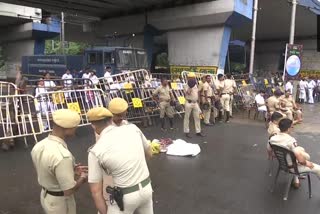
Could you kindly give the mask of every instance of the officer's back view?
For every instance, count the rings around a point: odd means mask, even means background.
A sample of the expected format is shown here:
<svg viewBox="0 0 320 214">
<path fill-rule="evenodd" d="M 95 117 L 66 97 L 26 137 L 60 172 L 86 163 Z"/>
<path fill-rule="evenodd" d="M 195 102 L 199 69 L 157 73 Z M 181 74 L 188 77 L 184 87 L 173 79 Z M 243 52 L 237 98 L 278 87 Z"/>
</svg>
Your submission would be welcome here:
<svg viewBox="0 0 320 214">
<path fill-rule="evenodd" d="M 145 137 L 139 128 L 132 124 L 117 126 L 112 125 L 112 115 L 106 108 L 98 107 L 90 110 L 87 114 L 88 118 L 92 125 L 95 131 L 100 137 L 98 141 L 89 151 L 88 159 L 89 175 L 88 181 L 90 185 L 91 192 L 97 208 L 100 214 L 115 214 L 119 213 L 128 214 L 138 213 L 145 214 L 153 214 L 152 190 L 150 178 L 145 156 L 151 156 L 150 146 Z M 108 188 L 111 199 L 114 198 L 114 203 L 107 206 L 103 197 L 103 183 L 103 171 L 112 176 L 115 188 Z"/>
</svg>

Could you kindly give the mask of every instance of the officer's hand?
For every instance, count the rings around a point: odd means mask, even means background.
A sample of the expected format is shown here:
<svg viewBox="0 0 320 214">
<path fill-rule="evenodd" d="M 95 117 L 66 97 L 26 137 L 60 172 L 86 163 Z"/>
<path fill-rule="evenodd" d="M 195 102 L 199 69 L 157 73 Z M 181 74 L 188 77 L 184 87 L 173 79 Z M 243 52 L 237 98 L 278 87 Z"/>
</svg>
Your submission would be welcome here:
<svg viewBox="0 0 320 214">
<path fill-rule="evenodd" d="M 87 181 L 88 176 L 88 172 L 82 172 L 80 175 L 80 177 L 86 179 Z"/>
<path fill-rule="evenodd" d="M 310 161 L 306 161 L 306 166 L 310 168 L 311 169 L 315 168 L 314 167 L 314 164 L 311 162 Z"/>
<path fill-rule="evenodd" d="M 88 173 L 88 166 L 85 166 L 80 163 L 76 164 L 74 171 L 75 169 L 75 173 L 77 176 L 81 176 L 81 174 L 82 172 L 87 173 Z"/>
</svg>

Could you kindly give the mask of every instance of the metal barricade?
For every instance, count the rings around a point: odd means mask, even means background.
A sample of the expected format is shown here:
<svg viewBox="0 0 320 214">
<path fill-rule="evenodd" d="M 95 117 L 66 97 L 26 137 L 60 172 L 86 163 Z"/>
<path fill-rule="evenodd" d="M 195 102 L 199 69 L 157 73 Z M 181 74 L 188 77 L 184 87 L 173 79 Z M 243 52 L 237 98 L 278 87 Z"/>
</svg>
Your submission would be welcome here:
<svg viewBox="0 0 320 214">
<path fill-rule="evenodd" d="M 147 70 L 142 69 L 140 70 L 132 71 L 118 74 L 114 75 L 112 75 L 109 77 L 105 77 L 99 78 L 99 82 L 98 87 L 99 88 L 104 91 L 111 89 L 113 90 L 114 89 L 125 88 L 130 84 L 134 84 L 135 87 L 140 88 L 145 87 L 148 82 L 151 82 L 152 78 L 150 74 Z"/>
<path fill-rule="evenodd" d="M 38 115 L 40 125 L 40 129 L 44 132 L 52 130 L 52 123 L 51 125 L 52 117 L 52 113 L 59 109 L 70 109 L 79 113 L 81 117 L 81 121 L 79 126 L 82 126 L 90 124 L 86 115 L 87 112 L 92 108 L 96 107 L 107 106 L 107 97 L 102 90 L 98 89 L 81 89 L 77 90 L 68 90 L 62 91 L 46 92 L 38 94 L 35 98 L 37 117 Z"/>
<path fill-rule="evenodd" d="M 16 95 L 18 93 L 18 89 L 16 85 L 10 82 L 8 82 L 0 81 L 0 96 L 12 95 Z"/>
<path fill-rule="evenodd" d="M 217 79 L 217 75 L 215 74 L 208 73 L 204 73 L 194 72 L 196 76 L 197 84 L 201 81 L 201 78 L 205 75 L 210 75 L 212 79 L 212 81 L 218 80 Z M 181 72 L 182 81 L 185 83 L 187 83 L 188 75 L 191 72 L 187 71 L 182 71 L 184 72 Z"/>
<path fill-rule="evenodd" d="M 30 95 L 9 95 L 7 96 L 0 96 L 0 103 L 1 107 L 0 116 L 1 129 L 0 134 L 0 140 L 11 139 L 15 138 L 24 137 L 25 144 L 27 146 L 29 146 L 25 137 L 33 135 L 36 142 L 37 140 L 36 135 L 42 132 L 39 127 L 39 121 L 35 112 L 34 97 Z"/>
<path fill-rule="evenodd" d="M 235 101 L 237 106 L 244 108 L 245 107 L 251 106 L 255 101 L 255 90 L 254 85 L 250 84 L 246 85 L 243 85 L 238 87 L 238 96 L 235 97 Z"/>
<path fill-rule="evenodd" d="M 86 89 L 91 88 L 95 88 L 95 86 L 91 80 L 90 79 L 74 78 L 72 79 L 49 79 L 51 80 L 40 79 L 34 80 L 36 79 L 28 80 L 27 83 L 27 89 L 26 87 L 27 94 L 32 94 L 36 95 L 37 94 L 36 89 L 39 88 L 43 89 L 45 91 L 52 91 L 67 90 Z"/>
</svg>

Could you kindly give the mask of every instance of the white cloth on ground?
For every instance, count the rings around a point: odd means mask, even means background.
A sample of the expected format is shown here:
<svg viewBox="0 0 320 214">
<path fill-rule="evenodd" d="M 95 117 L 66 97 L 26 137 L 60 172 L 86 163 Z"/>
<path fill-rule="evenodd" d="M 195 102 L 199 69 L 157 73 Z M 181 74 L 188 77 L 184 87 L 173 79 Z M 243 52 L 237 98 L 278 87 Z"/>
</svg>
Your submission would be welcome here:
<svg viewBox="0 0 320 214">
<path fill-rule="evenodd" d="M 180 139 L 178 139 L 173 141 L 173 144 L 169 145 L 167 148 L 167 155 L 180 156 L 197 156 L 201 151 L 200 146 L 197 144 L 192 144 Z"/>
</svg>

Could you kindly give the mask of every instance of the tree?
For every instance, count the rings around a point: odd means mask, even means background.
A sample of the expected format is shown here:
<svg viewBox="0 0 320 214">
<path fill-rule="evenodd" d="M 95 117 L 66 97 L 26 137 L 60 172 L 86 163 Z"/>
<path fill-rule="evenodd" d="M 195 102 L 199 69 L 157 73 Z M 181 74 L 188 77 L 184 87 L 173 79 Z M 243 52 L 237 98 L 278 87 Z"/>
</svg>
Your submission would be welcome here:
<svg viewBox="0 0 320 214">
<path fill-rule="evenodd" d="M 65 54 L 68 55 L 82 55 L 84 51 L 84 49 L 88 47 L 89 45 L 85 43 L 71 42 L 66 42 L 65 47 Z M 45 54 L 48 55 L 53 55 L 62 54 L 61 45 L 60 46 L 61 42 L 59 40 L 55 39 L 56 40 L 46 40 L 45 47 Z"/>
<path fill-rule="evenodd" d="M 0 68 L 4 66 L 6 61 L 3 50 L 3 47 L 0 46 Z"/>
<path fill-rule="evenodd" d="M 159 54 L 158 54 L 156 58 L 156 66 L 163 67 L 169 67 L 168 54 L 164 52 Z"/>
</svg>

